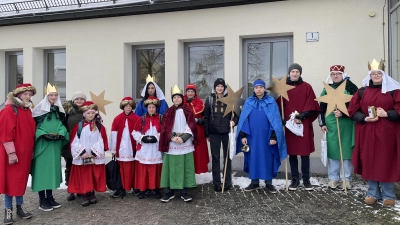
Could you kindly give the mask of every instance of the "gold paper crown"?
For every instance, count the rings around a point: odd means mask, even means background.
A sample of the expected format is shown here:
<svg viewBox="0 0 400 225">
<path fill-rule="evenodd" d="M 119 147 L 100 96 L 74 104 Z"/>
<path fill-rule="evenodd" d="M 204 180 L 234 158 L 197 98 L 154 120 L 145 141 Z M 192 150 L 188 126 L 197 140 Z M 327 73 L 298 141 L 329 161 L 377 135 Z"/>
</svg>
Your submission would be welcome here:
<svg viewBox="0 0 400 225">
<path fill-rule="evenodd" d="M 146 79 L 146 83 L 150 82 L 154 82 L 154 77 L 152 77 L 149 73 Z"/>
<path fill-rule="evenodd" d="M 53 87 L 49 82 L 47 86 L 47 87 L 44 88 L 44 92 L 45 92 L 47 96 L 49 93 L 56 92 L 58 93 L 58 88 L 55 83 Z"/>
<path fill-rule="evenodd" d="M 373 59 L 371 65 L 368 61 L 368 68 L 370 71 L 373 70 L 380 70 L 384 71 L 384 63 L 382 59 L 381 60 L 379 64 L 376 60 L 377 59 Z"/>
<path fill-rule="evenodd" d="M 183 95 L 183 91 L 179 89 L 177 85 L 176 85 L 172 88 L 171 89 L 171 96 L 176 95 L 174 94 L 179 94 Z"/>
</svg>

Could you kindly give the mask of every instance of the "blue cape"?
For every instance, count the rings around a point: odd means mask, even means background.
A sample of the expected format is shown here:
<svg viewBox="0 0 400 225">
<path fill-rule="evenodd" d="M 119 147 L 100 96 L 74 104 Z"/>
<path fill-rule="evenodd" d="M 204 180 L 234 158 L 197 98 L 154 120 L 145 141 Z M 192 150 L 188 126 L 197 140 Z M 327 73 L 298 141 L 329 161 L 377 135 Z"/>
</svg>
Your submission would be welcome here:
<svg viewBox="0 0 400 225">
<path fill-rule="evenodd" d="M 254 94 L 248 98 L 245 102 L 239 119 L 237 131 L 236 136 L 237 141 L 236 150 L 236 154 L 240 153 L 242 145 L 241 139 L 242 138 L 238 137 L 244 123 L 247 118 L 252 110 L 258 107 L 258 110 L 263 110 L 276 134 L 280 160 L 284 160 L 287 156 L 287 148 L 283 130 L 282 121 L 277 104 L 273 97 L 269 96 L 266 91 L 264 97 L 260 100 Z"/>
</svg>

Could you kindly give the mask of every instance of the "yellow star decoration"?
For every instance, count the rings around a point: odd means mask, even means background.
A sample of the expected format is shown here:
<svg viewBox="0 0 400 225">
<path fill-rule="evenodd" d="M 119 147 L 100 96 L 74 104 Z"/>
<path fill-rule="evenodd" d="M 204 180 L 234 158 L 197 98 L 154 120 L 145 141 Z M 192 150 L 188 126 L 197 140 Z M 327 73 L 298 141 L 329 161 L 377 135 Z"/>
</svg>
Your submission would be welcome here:
<svg viewBox="0 0 400 225">
<path fill-rule="evenodd" d="M 230 112 L 234 111 L 238 117 L 240 115 L 241 107 L 242 106 L 244 105 L 245 100 L 241 98 L 241 97 L 244 87 L 240 88 L 237 92 L 234 92 L 229 85 L 227 85 L 228 95 L 227 97 L 224 97 L 219 100 L 227 105 L 224 116 L 222 117 L 224 117 L 230 113 Z"/>
<path fill-rule="evenodd" d="M 97 96 L 91 92 L 90 93 L 92 101 L 98 106 L 99 111 L 106 115 L 106 113 L 105 106 L 112 103 L 113 102 L 104 99 L 105 91 L 105 89 L 101 94 Z"/>
<path fill-rule="evenodd" d="M 348 116 L 349 116 L 348 111 L 345 104 L 346 103 L 350 101 L 352 97 L 352 95 L 345 94 L 346 81 L 344 81 L 340 86 L 335 89 L 328 85 L 327 83 L 323 82 L 327 94 L 316 99 L 314 100 L 321 102 L 327 103 L 328 104 L 326 112 L 326 115 L 329 115 L 333 110 L 338 109 L 342 112 Z"/>
<path fill-rule="evenodd" d="M 270 89 L 274 92 L 279 96 L 281 96 L 287 100 L 288 102 L 289 100 L 289 98 L 287 92 L 292 89 L 296 87 L 295 86 L 287 85 L 286 82 L 286 76 L 285 76 L 279 80 L 273 76 L 272 75 L 273 83 L 273 87 Z"/>
</svg>

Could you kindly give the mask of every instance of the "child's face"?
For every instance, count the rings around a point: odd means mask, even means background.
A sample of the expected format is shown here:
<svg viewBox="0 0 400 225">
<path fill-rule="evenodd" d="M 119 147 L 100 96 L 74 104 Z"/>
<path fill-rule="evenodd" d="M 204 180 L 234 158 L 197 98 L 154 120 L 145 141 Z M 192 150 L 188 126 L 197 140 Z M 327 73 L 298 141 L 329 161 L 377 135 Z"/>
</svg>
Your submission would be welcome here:
<svg viewBox="0 0 400 225">
<path fill-rule="evenodd" d="M 85 114 L 85 120 L 89 122 L 93 120 L 95 117 L 96 113 L 93 111 L 91 111 Z"/>
</svg>

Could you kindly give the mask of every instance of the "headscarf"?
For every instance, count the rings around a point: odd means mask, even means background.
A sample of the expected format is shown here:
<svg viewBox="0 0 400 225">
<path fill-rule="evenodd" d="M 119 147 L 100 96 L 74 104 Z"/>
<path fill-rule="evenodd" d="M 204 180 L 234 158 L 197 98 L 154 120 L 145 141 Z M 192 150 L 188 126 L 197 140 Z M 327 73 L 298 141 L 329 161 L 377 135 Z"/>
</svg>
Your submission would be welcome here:
<svg viewBox="0 0 400 225">
<path fill-rule="evenodd" d="M 33 109 L 32 114 L 33 117 L 38 117 L 50 112 L 51 104 L 48 100 L 48 93 L 39 104 Z M 65 112 L 61 102 L 60 95 L 58 95 L 58 97 L 55 103 L 54 102 L 54 106 L 58 106 L 60 112 L 65 114 Z"/>
<path fill-rule="evenodd" d="M 399 82 L 398 82 L 392 78 L 382 70 L 377 70 L 380 71 L 382 74 L 382 84 L 381 93 L 385 93 L 398 89 L 400 89 L 400 85 Z M 362 81 L 362 85 L 365 87 L 370 85 L 370 83 L 369 81 L 371 80 L 370 75 L 373 70 L 372 70 L 368 72 L 368 76 Z"/>
<path fill-rule="evenodd" d="M 147 89 L 149 83 L 150 83 L 154 84 L 156 91 L 156 96 L 160 101 L 165 99 L 164 93 L 163 92 L 159 86 L 153 81 L 148 81 L 150 82 L 147 82 L 142 91 L 141 94 L 142 97 L 146 97 L 145 96 Z"/>
</svg>

